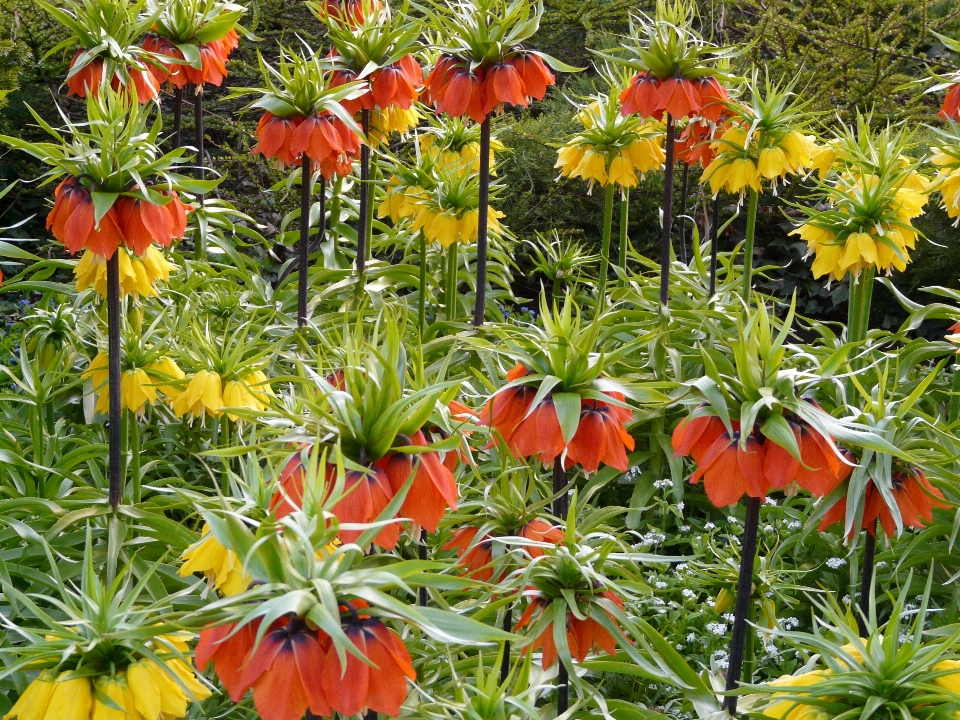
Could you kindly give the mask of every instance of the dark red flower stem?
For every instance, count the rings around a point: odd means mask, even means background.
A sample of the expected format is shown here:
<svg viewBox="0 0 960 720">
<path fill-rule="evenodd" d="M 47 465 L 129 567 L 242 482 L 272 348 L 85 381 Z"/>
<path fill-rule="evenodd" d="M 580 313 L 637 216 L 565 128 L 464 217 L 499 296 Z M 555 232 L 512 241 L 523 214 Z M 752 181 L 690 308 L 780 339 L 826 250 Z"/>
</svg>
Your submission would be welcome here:
<svg viewBox="0 0 960 720">
<path fill-rule="evenodd" d="M 181 138 L 182 114 L 183 106 L 183 89 L 180 87 L 176 87 L 174 93 L 174 113 L 172 135 L 173 149 L 180 148 Z"/>
<path fill-rule="evenodd" d="M 671 247 L 671 236 L 673 220 L 673 196 L 675 149 L 675 119 L 666 113 L 666 132 L 663 213 L 663 221 L 660 262 L 661 266 L 660 304 L 667 307 L 669 300 L 669 290 Z"/>
<path fill-rule="evenodd" d="M 553 474 L 553 492 L 555 496 L 553 503 L 553 513 L 561 522 L 565 520 L 569 510 L 567 493 L 563 492 L 568 482 L 567 473 L 563 466 L 564 465 L 559 455 L 554 461 Z"/>
<path fill-rule="evenodd" d="M 300 234 L 298 246 L 298 327 L 304 327 L 307 322 L 308 264 L 309 251 L 310 217 L 312 175 L 311 158 L 304 152 L 301 157 L 301 197 Z"/>
<path fill-rule="evenodd" d="M 204 133 L 203 110 L 203 85 L 197 87 L 194 100 L 195 132 L 195 143 L 197 152 L 195 173 L 198 180 L 204 180 Z M 195 250 L 197 257 L 202 260 L 206 260 L 206 238 L 203 232 L 203 223 L 197 223 L 197 239 Z M 204 208 L 204 195 L 201 191 L 197 197 L 200 208 Z"/>
<path fill-rule="evenodd" d="M 108 348 L 108 390 L 109 412 L 108 418 L 109 442 L 108 454 L 109 502 L 113 509 L 120 504 L 122 496 L 121 449 L 121 357 L 119 251 L 115 251 L 113 255 L 107 262 Z"/>
<path fill-rule="evenodd" d="M 427 548 L 427 533 L 426 529 L 421 528 L 418 550 L 418 558 L 423 561 L 426 561 L 428 557 Z M 418 603 L 421 607 L 428 605 L 428 594 L 426 586 L 418 589 Z"/>
<path fill-rule="evenodd" d="M 867 620 L 869 616 L 873 592 L 873 587 L 875 571 L 875 561 L 877 522 L 874 518 L 872 532 L 866 532 L 864 550 L 863 565 L 861 573 L 861 593 L 859 605 L 858 628 L 860 637 L 865 638 L 867 633 Z"/>
<path fill-rule="evenodd" d="M 502 685 L 505 681 L 510 671 L 511 663 L 511 643 L 505 640 L 503 650 L 503 655 L 501 663 L 500 680 Z M 512 605 L 506 607 L 502 628 L 506 632 L 512 632 L 513 628 L 512 615 Z"/>
<path fill-rule="evenodd" d="M 756 553 L 760 506 L 761 502 L 760 498 L 748 497 L 746 503 L 746 510 L 741 547 L 741 557 L 728 667 L 725 690 L 730 691 L 737 689 L 740 683 L 743 667 L 745 646 L 748 633 L 753 631 L 747 623 L 752 598 L 754 562 Z M 723 706 L 731 716 L 736 716 L 738 697 L 732 694 L 724 699 Z"/>
<path fill-rule="evenodd" d="M 557 715 L 559 716 L 565 713 L 569 707 L 569 679 L 567 667 L 562 659 L 558 659 L 557 694 Z"/>
<path fill-rule="evenodd" d="M 473 324 L 477 328 L 483 325 L 485 316 L 487 269 L 488 239 L 488 215 L 490 172 L 490 145 L 491 141 L 490 116 L 487 115 L 481 125 L 480 139 L 479 192 L 478 215 L 477 256 L 476 297 Z"/>
<path fill-rule="evenodd" d="M 365 109 L 361 111 L 361 124 L 364 135 L 365 141 L 361 147 L 360 170 L 360 192 L 356 265 L 358 275 L 361 279 L 365 272 L 365 268 L 368 252 L 367 244 L 368 234 L 367 222 L 368 218 L 367 208 L 370 203 L 370 147 L 369 143 L 370 127 L 370 111 Z"/>
<path fill-rule="evenodd" d="M 710 279 L 709 294 L 712 298 L 716 291 L 716 281 L 718 258 L 718 247 L 720 216 L 720 199 L 719 194 L 713 199 L 711 230 L 711 246 Z"/>
<path fill-rule="evenodd" d="M 681 194 L 679 208 L 679 212 L 681 216 L 686 215 L 689 186 L 689 165 L 686 163 L 682 163 L 683 167 L 681 185 Z M 684 264 L 687 264 L 688 260 L 686 240 L 686 227 L 687 223 L 685 218 L 681 217 L 679 223 L 679 238 L 681 255 L 681 259 Z"/>
</svg>

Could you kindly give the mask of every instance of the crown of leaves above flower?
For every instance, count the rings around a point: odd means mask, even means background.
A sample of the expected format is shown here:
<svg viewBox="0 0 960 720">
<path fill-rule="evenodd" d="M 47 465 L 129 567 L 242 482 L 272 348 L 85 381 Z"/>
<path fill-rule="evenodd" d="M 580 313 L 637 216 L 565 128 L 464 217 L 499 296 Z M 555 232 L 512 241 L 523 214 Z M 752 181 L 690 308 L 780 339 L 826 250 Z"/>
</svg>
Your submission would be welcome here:
<svg viewBox="0 0 960 720">
<path fill-rule="evenodd" d="M 691 80 L 709 76 L 722 77 L 723 62 L 739 55 L 743 51 L 732 47 L 719 47 L 708 42 L 692 27 L 698 18 L 695 5 L 687 0 L 658 0 L 653 17 L 639 12 L 631 18 L 629 37 L 615 53 L 597 52 L 598 55 L 611 62 L 624 65 L 637 71 L 649 73 L 659 82 L 673 78 Z"/>
<path fill-rule="evenodd" d="M 148 0 L 143 14 L 154 21 L 149 29 L 150 33 L 169 40 L 184 54 L 184 59 L 187 63 L 198 64 L 201 60 L 196 46 L 219 40 L 232 31 L 241 30 L 239 22 L 247 12 L 246 7 L 228 0 Z"/>
<path fill-rule="evenodd" d="M 347 70 L 363 79 L 380 69 L 398 62 L 415 49 L 421 30 L 420 25 L 412 19 L 406 3 L 393 13 L 385 3 L 382 7 L 375 3 L 368 4 L 359 23 L 352 17 L 345 18 L 336 13 L 329 13 L 326 1 L 307 1 L 308 8 L 327 26 L 327 39 L 333 47 L 331 58 L 336 68 Z"/>
<path fill-rule="evenodd" d="M 191 192 L 208 192 L 218 185 L 218 180 L 202 181 L 176 171 L 183 165 L 184 148 L 178 148 L 162 154 L 159 145 L 161 122 L 159 115 L 150 123 L 149 110 L 132 101 L 123 93 L 106 88 L 96 96 L 87 97 L 87 123 L 74 123 L 61 111 L 65 126 L 60 130 L 53 128 L 32 109 L 28 108 L 40 127 L 54 138 L 55 142 L 33 143 L 18 138 L 3 136 L 2 141 L 37 158 L 50 167 L 43 177 L 52 180 L 67 175 L 77 179 L 92 195 L 97 223 L 120 196 L 143 199 L 163 206 L 168 200 L 161 191 L 184 190 Z"/>
<path fill-rule="evenodd" d="M 258 60 L 264 85 L 260 87 L 231 88 L 231 96 L 260 95 L 248 106 L 266 110 L 278 118 L 307 117 L 315 114 L 328 113 L 336 116 L 359 136 L 362 132 L 349 113 L 341 106 L 342 101 L 358 97 L 364 92 L 358 83 L 351 82 L 338 86 L 331 86 L 332 74 L 330 62 L 320 57 L 314 50 L 304 43 L 303 55 L 281 46 L 276 65 L 269 64 L 258 50 Z"/>
</svg>

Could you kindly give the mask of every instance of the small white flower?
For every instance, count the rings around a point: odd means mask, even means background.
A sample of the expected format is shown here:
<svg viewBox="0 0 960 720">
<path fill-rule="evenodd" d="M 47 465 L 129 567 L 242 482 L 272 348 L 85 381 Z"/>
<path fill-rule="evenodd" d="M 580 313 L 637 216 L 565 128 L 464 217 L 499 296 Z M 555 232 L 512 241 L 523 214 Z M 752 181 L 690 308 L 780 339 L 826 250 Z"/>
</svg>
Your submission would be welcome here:
<svg viewBox="0 0 960 720">
<path fill-rule="evenodd" d="M 780 622 L 781 627 L 785 630 L 792 630 L 797 628 L 800 624 L 799 620 L 795 617 L 791 616 L 783 619 Z"/>
<path fill-rule="evenodd" d="M 690 599 L 696 599 L 696 593 L 692 590 L 686 587 L 682 592 L 683 597 Z"/>
<path fill-rule="evenodd" d="M 689 643 L 693 643 L 697 640 L 697 636 L 696 633 L 689 633 L 686 638 L 686 642 Z"/>
<path fill-rule="evenodd" d="M 664 600 L 660 598 L 656 597 L 652 598 L 652 600 L 653 606 L 663 606 L 666 604 Z"/>
<path fill-rule="evenodd" d="M 715 529 L 716 525 L 712 522 L 708 522 L 704 524 L 704 529 L 709 531 Z"/>
<path fill-rule="evenodd" d="M 666 589 L 668 586 L 667 582 L 659 581 L 654 586 L 658 589 Z"/>
<path fill-rule="evenodd" d="M 680 527 L 679 525 L 679 530 L 684 533 L 686 533 L 690 531 L 690 526 L 688 525 L 681 525 Z"/>
<path fill-rule="evenodd" d="M 725 623 L 717 622 L 711 622 L 706 625 L 706 629 L 713 634 L 719 636 L 725 635 L 727 632 L 727 626 Z"/>
<path fill-rule="evenodd" d="M 735 618 L 734 614 L 729 612 L 722 615 L 723 619 L 730 623 L 734 622 Z"/>
<path fill-rule="evenodd" d="M 838 569 L 842 567 L 847 563 L 846 559 L 838 557 L 833 557 L 826 560 L 826 564 L 828 568 L 833 569 Z"/>
<path fill-rule="evenodd" d="M 764 534 L 765 533 L 771 533 L 775 532 L 775 528 L 772 525 L 768 524 L 763 527 Z"/>
<path fill-rule="evenodd" d="M 774 498 L 770 497 L 767 497 L 764 503 L 765 505 L 772 506 L 777 506 L 777 502 Z"/>
<path fill-rule="evenodd" d="M 787 529 L 792 530 L 798 530 L 802 527 L 802 523 L 798 521 L 791 521 L 786 523 Z"/>
<path fill-rule="evenodd" d="M 682 513 L 685 507 L 685 503 L 681 501 L 676 504 L 677 509 Z"/>
<path fill-rule="evenodd" d="M 678 563 L 675 568 L 677 572 L 683 572 L 687 570 L 688 568 L 688 564 L 686 563 Z"/>
<path fill-rule="evenodd" d="M 738 524 L 738 519 L 734 516 L 730 515 L 726 518 L 729 523 L 734 524 Z"/>
</svg>

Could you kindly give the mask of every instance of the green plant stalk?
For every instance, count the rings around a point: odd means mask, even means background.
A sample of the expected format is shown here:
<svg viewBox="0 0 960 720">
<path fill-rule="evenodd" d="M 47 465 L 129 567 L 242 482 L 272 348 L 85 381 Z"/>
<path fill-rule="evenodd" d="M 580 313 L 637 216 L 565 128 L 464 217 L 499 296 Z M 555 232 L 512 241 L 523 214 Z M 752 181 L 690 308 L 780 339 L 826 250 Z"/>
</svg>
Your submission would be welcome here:
<svg viewBox="0 0 960 720">
<path fill-rule="evenodd" d="M 551 292 L 551 298 L 552 302 L 558 302 L 560 298 L 562 290 L 562 281 L 560 277 L 554 277 Z"/>
<path fill-rule="evenodd" d="M 951 395 L 949 403 L 948 418 L 949 423 L 952 424 L 960 418 L 960 361 L 960 357 L 955 357 L 953 367 L 953 373 L 951 383 Z"/>
<path fill-rule="evenodd" d="M 752 288 L 753 256 L 756 220 L 759 197 L 759 193 L 751 188 L 749 195 L 744 248 L 743 275 L 743 287 L 742 294 L 745 302 L 749 307 Z"/>
<path fill-rule="evenodd" d="M 628 233 L 629 209 L 630 189 L 625 187 L 622 191 L 620 209 L 619 246 L 619 266 L 625 270 L 627 265 Z"/>
<path fill-rule="evenodd" d="M 719 194 L 714 198 L 712 207 L 711 238 L 711 250 L 710 269 L 709 294 L 711 298 L 716 294 L 716 281 L 718 261 L 718 248 L 720 217 L 720 199 Z"/>
<path fill-rule="evenodd" d="M 418 307 L 418 326 L 421 338 L 425 330 L 426 318 L 426 285 L 427 263 L 427 245 L 425 235 L 421 229 L 419 241 L 419 284 Z"/>
<path fill-rule="evenodd" d="M 861 342 L 865 340 L 868 332 L 875 271 L 872 266 L 861 271 L 859 277 L 855 279 L 852 274 L 849 278 L 848 321 L 848 342 Z"/>
<path fill-rule="evenodd" d="M 141 460 L 140 456 L 141 448 L 140 428 L 138 418 L 131 412 L 127 410 L 130 435 L 130 471 L 132 483 L 132 503 L 139 504 L 142 499 L 142 493 Z"/>
<path fill-rule="evenodd" d="M 446 306 L 447 320 L 451 322 L 456 319 L 457 311 L 456 305 L 458 250 L 458 242 L 453 242 L 447 250 L 448 253 L 445 283 L 445 302 Z"/>
<path fill-rule="evenodd" d="M 365 140 L 361 147 L 360 170 L 360 189 L 356 261 L 357 274 L 361 279 L 364 275 L 368 251 L 368 238 L 370 229 L 367 222 L 368 218 L 368 208 L 371 204 L 370 193 L 370 170 L 371 154 L 368 140 L 370 135 L 370 111 L 365 109 L 361 111 L 361 124 Z"/>
<path fill-rule="evenodd" d="M 605 305 L 605 291 L 607 280 L 612 229 L 614 195 L 616 187 L 612 182 L 605 186 L 603 228 L 600 269 L 599 274 L 597 296 L 598 310 L 602 310 Z"/>
</svg>

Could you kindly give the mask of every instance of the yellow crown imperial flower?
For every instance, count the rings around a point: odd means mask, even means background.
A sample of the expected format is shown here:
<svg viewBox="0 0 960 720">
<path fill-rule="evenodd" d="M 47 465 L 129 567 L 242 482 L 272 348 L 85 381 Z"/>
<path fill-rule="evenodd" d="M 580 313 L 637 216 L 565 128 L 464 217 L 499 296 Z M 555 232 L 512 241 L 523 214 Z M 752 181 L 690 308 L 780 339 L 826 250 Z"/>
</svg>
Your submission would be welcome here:
<svg viewBox="0 0 960 720">
<path fill-rule="evenodd" d="M 169 377 L 175 377 L 179 369 L 173 361 L 168 358 L 162 358 L 143 367 L 129 367 L 121 370 L 121 407 L 141 416 L 145 412 L 147 403 L 154 404 L 158 401 L 158 391 L 162 389 L 167 397 L 172 397 L 178 393 L 176 389 L 157 381 Z M 82 378 L 90 381 L 96 395 L 96 412 L 109 413 L 109 360 L 106 351 L 102 351 L 95 356 L 87 370 L 82 374 Z M 154 376 L 155 371 L 159 377 Z"/>
<path fill-rule="evenodd" d="M 404 136 L 421 122 L 422 116 L 414 105 L 407 109 L 390 105 L 387 109 L 377 108 L 372 112 L 370 126 L 370 141 L 371 147 L 377 147 L 394 132 Z"/>
<path fill-rule="evenodd" d="M 606 162 L 604 155 L 596 152 L 591 149 L 587 149 L 577 166 L 571 174 L 574 178 L 578 176 L 588 181 L 592 185 L 595 181 L 601 185 L 606 185 L 607 181 Z"/>
<path fill-rule="evenodd" d="M 622 154 L 613 159 L 608 170 L 608 177 L 607 181 L 604 185 L 612 183 L 618 184 L 624 188 L 630 188 L 638 186 L 638 180 L 632 164 L 628 156 Z"/>
<path fill-rule="evenodd" d="M 264 373 L 259 370 L 245 376 L 239 380 L 231 380 L 225 383 L 223 387 L 222 398 L 224 407 L 249 409 L 260 413 L 268 408 L 272 394 L 272 390 Z M 239 422 L 241 417 L 228 412 L 227 417 L 234 422 Z"/>
<path fill-rule="evenodd" d="M 775 147 L 765 148 L 760 152 L 758 164 L 758 169 L 761 175 L 768 179 L 775 179 L 784 175 L 792 169 L 790 159 L 782 147 Z"/>
<path fill-rule="evenodd" d="M 803 689 L 817 684 L 830 674 L 828 670 L 816 670 L 798 675 L 786 675 L 767 683 L 768 686 L 776 688 L 786 688 L 789 692 L 774 692 L 771 699 L 788 696 L 795 696 L 771 704 L 764 708 L 763 715 L 776 720 L 826 720 L 828 714 L 814 705 L 807 705 L 799 702 L 794 698 L 804 694 Z"/>
<path fill-rule="evenodd" d="M 221 545 L 210 531 L 210 526 L 206 522 L 201 531 L 201 538 L 182 553 L 183 564 L 178 572 L 181 577 L 186 577 L 198 572 L 204 574 L 211 586 L 226 596 L 236 595 L 246 590 L 251 582 L 250 576 L 243 572 L 242 564 L 236 554 Z"/>
<path fill-rule="evenodd" d="M 184 391 L 175 398 L 172 405 L 173 412 L 178 418 L 190 412 L 192 418 L 203 417 L 208 414 L 218 417 L 224 404 L 222 397 L 222 383 L 220 375 L 215 372 L 204 370 L 200 370 L 191 378 Z"/>
<path fill-rule="evenodd" d="M 125 248 L 121 247 L 117 249 L 121 296 L 152 297 L 158 294 L 155 285 L 157 281 L 168 281 L 173 266 L 155 246 L 150 245 L 141 258 L 130 254 Z M 73 270 L 76 280 L 77 291 L 82 291 L 92 287 L 99 296 L 105 297 L 107 292 L 106 258 L 87 249 Z"/>
<path fill-rule="evenodd" d="M 814 140 L 813 136 L 805 135 L 798 131 L 790 131 L 783 139 L 780 146 L 787 152 L 794 163 L 792 169 L 795 173 L 803 168 L 810 167 L 813 161 L 813 157 L 819 152 L 819 147 Z"/>
<path fill-rule="evenodd" d="M 561 147 L 558 151 L 558 160 L 554 167 L 559 168 L 563 177 L 567 177 L 571 176 L 584 157 L 585 151 L 581 145 L 577 144 L 572 144 Z"/>
<path fill-rule="evenodd" d="M 658 141 L 649 137 L 643 137 L 630 144 L 626 149 L 633 164 L 636 170 L 642 174 L 659 168 L 665 161 L 665 153 L 662 147 Z"/>
</svg>

